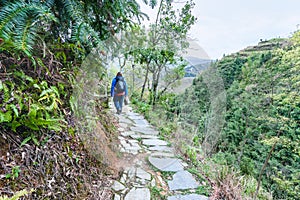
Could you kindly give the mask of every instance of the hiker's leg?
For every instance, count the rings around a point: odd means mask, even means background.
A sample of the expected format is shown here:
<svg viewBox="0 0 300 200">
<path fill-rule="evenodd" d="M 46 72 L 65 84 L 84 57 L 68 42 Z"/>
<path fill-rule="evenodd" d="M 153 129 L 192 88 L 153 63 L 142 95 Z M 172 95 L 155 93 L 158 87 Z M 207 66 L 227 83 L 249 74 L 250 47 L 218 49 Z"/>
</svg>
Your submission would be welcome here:
<svg viewBox="0 0 300 200">
<path fill-rule="evenodd" d="M 116 110 L 119 111 L 120 107 L 119 109 L 120 106 L 119 105 L 119 100 L 118 96 L 114 96 L 113 99 Z"/>
<path fill-rule="evenodd" d="M 124 99 L 125 96 L 123 94 L 121 97 L 120 95 L 119 104 L 120 110 L 122 113 L 122 110 Z"/>
</svg>

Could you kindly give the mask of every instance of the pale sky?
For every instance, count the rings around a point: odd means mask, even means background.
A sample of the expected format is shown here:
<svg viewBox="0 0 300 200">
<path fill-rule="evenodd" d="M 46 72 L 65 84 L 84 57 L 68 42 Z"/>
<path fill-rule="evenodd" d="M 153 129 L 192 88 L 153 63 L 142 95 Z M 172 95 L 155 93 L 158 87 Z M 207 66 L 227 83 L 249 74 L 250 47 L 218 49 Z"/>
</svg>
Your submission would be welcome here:
<svg viewBox="0 0 300 200">
<path fill-rule="evenodd" d="M 196 39 L 198 44 L 204 49 L 211 59 L 221 58 L 223 54 L 227 55 L 238 51 L 248 46 L 255 45 L 261 40 L 282 37 L 290 37 L 293 32 L 297 30 L 297 25 L 300 24 L 300 0 L 253 0 L 249 1 L 239 0 L 193 0 L 196 4 L 193 13 L 197 17 L 198 21 L 192 28 L 190 35 L 192 38 Z M 148 14 L 151 18 L 155 18 L 155 11 L 141 3 L 140 3 L 142 11 Z M 175 2 L 184 2 L 184 0 L 175 0 Z"/>
</svg>

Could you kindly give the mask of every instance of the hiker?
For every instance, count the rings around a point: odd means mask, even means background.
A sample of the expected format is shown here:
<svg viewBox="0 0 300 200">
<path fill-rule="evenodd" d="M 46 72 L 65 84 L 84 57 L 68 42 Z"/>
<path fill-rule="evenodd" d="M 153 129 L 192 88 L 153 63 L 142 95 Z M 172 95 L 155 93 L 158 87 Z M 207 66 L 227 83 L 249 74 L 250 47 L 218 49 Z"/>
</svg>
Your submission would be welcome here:
<svg viewBox="0 0 300 200">
<path fill-rule="evenodd" d="M 113 97 L 113 101 L 115 106 L 117 110 L 117 114 L 120 114 L 122 111 L 123 102 L 125 97 L 126 96 L 128 95 L 127 86 L 127 85 L 124 78 L 123 77 L 121 72 L 118 72 L 116 76 L 112 81 L 111 90 L 111 97 Z"/>
</svg>

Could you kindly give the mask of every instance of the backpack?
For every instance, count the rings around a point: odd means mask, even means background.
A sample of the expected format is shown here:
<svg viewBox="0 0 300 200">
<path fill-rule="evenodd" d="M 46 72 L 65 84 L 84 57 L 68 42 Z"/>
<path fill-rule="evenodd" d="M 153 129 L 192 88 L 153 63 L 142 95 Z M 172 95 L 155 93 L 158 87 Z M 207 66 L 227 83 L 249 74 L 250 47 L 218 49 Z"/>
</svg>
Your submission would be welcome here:
<svg viewBox="0 0 300 200">
<path fill-rule="evenodd" d="M 116 93 L 120 93 L 124 92 L 126 87 L 125 82 L 123 77 L 118 77 L 116 78 L 115 91 Z"/>
</svg>

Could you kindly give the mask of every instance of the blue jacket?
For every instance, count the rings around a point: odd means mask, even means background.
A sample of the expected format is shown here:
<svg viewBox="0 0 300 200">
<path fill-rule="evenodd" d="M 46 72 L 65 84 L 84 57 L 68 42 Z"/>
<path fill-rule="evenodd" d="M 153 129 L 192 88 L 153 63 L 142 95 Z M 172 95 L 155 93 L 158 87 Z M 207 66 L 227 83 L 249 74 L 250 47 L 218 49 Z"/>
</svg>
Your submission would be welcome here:
<svg viewBox="0 0 300 200">
<path fill-rule="evenodd" d="M 115 96 L 114 95 L 114 90 L 117 80 L 117 78 L 121 77 L 122 76 L 117 76 L 119 77 L 116 77 L 112 80 L 111 89 L 111 97 Z M 128 92 L 127 85 L 125 80 L 124 78 L 125 86 L 125 96 L 128 96 Z"/>
</svg>

